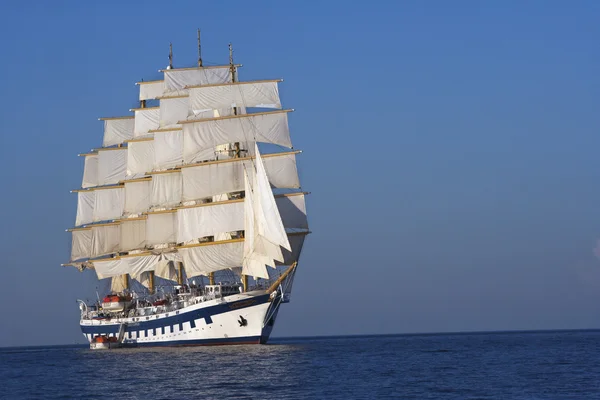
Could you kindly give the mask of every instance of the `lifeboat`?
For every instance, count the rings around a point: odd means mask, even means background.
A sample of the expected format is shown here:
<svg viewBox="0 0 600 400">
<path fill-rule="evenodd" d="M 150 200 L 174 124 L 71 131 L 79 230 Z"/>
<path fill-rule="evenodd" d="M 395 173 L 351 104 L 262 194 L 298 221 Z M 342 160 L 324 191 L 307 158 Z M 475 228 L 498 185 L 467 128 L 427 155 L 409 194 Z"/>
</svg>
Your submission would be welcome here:
<svg viewBox="0 0 600 400">
<path fill-rule="evenodd" d="M 130 295 L 108 295 L 104 297 L 102 303 L 102 307 L 104 311 L 113 312 L 120 312 L 126 309 L 130 305 L 132 300 Z"/>
<path fill-rule="evenodd" d="M 121 345 L 116 337 L 111 337 L 104 335 L 94 337 L 90 343 L 90 349 L 96 350 L 103 349 L 108 349 L 121 347 Z"/>
</svg>

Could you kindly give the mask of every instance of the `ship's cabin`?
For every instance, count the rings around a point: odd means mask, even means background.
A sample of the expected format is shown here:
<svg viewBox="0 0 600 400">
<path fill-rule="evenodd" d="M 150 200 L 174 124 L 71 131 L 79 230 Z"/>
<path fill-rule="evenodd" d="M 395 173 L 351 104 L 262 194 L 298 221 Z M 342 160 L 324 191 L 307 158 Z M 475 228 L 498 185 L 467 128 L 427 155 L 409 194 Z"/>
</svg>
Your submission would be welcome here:
<svg viewBox="0 0 600 400">
<path fill-rule="evenodd" d="M 196 284 L 188 285 L 180 285 L 174 286 L 174 291 L 177 296 L 182 297 L 205 296 L 208 298 L 216 298 L 239 294 L 243 292 L 242 286 L 238 284 L 224 283 L 219 282 L 219 283 L 211 285 L 205 285 L 201 287 L 194 285 Z"/>
<path fill-rule="evenodd" d="M 215 297 L 223 297 L 231 295 L 238 294 L 242 292 L 242 288 L 240 285 L 221 283 L 213 285 L 205 285 L 204 289 L 205 293 L 209 296 L 213 295 Z"/>
</svg>

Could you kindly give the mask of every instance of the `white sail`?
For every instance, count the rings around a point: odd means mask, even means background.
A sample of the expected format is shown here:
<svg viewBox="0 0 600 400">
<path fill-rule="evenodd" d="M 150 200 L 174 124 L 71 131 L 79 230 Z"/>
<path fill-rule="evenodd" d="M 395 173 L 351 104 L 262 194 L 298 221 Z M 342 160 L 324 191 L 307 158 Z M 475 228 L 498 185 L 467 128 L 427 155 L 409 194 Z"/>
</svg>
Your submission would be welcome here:
<svg viewBox="0 0 600 400">
<path fill-rule="evenodd" d="M 277 81 L 258 81 L 256 82 L 239 82 L 220 85 L 214 85 L 190 88 L 189 93 L 190 116 L 195 115 L 198 111 L 210 109 L 223 109 L 235 107 L 248 107 L 281 108 L 281 104 L 279 96 Z"/>
<path fill-rule="evenodd" d="M 239 160 L 234 159 L 224 162 L 208 163 L 190 167 L 181 168 L 183 183 L 183 200 L 186 201 L 204 198 L 223 193 L 227 193 L 244 190 L 244 183 L 243 172 L 244 164 L 252 164 L 247 160 Z M 300 188 L 296 164 L 295 154 L 286 153 L 281 155 L 268 155 L 263 158 L 265 167 L 270 184 L 275 188 Z"/>
<path fill-rule="evenodd" d="M 151 180 L 144 180 L 142 181 L 125 181 L 124 185 L 125 195 L 125 199 L 124 214 L 139 214 L 148 210 L 151 205 Z"/>
<path fill-rule="evenodd" d="M 156 245 L 174 243 L 176 242 L 176 212 L 169 212 L 167 213 L 152 213 L 148 214 L 146 222 L 146 244 L 154 246 Z"/>
<path fill-rule="evenodd" d="M 144 272 L 153 271 L 160 259 L 160 255 L 146 255 L 139 257 L 125 257 L 121 258 L 128 264 L 128 269 L 130 274 L 136 276 Z"/>
<path fill-rule="evenodd" d="M 147 135 L 149 131 L 159 129 L 159 114 L 160 112 L 159 107 L 154 107 L 150 108 L 134 109 L 135 116 L 134 137 L 137 137 Z"/>
<path fill-rule="evenodd" d="M 95 222 L 118 219 L 123 215 L 125 199 L 124 187 L 118 187 L 116 188 L 92 190 L 95 195 L 93 219 Z"/>
<path fill-rule="evenodd" d="M 177 167 L 183 165 L 183 132 L 180 130 L 172 130 L 174 131 L 158 132 L 154 135 L 155 151 L 155 168 L 158 170 L 162 170 Z"/>
<path fill-rule="evenodd" d="M 155 163 L 155 146 L 153 140 L 145 140 L 143 141 L 136 141 L 128 143 L 127 164 L 127 177 L 131 178 L 143 176 L 154 169 Z"/>
<path fill-rule="evenodd" d="M 291 247 L 291 251 L 286 249 L 282 249 L 283 257 L 283 262 L 276 264 L 281 265 L 290 265 L 299 260 L 300 253 L 301 253 L 304 242 L 306 235 L 303 234 L 299 235 L 288 235 L 288 239 L 290 243 Z"/>
<path fill-rule="evenodd" d="M 120 244 L 120 231 L 119 224 L 112 224 L 108 225 L 92 226 L 92 246 L 91 257 L 95 257 L 118 252 Z"/>
<path fill-rule="evenodd" d="M 200 85 L 226 83 L 232 81 L 231 76 L 230 66 L 223 66 L 203 68 L 196 68 L 174 69 L 164 70 L 164 96 L 174 96 L 188 93 L 186 87 Z"/>
<path fill-rule="evenodd" d="M 140 92 L 139 93 L 139 101 L 156 99 L 162 95 L 164 91 L 164 81 L 160 81 L 137 82 L 136 85 L 139 85 Z"/>
<path fill-rule="evenodd" d="M 243 248 L 243 241 L 238 242 L 227 243 L 212 245 L 198 246 L 186 248 L 182 248 L 178 250 L 182 258 L 188 278 L 200 275 L 207 275 L 208 273 L 217 271 L 228 268 L 239 267 L 241 264 Z"/>
<path fill-rule="evenodd" d="M 183 124 L 184 149 L 184 161 L 188 164 L 197 160 L 197 154 L 207 149 L 227 143 L 254 141 L 275 144 L 290 148 L 292 147 L 289 134 L 287 115 L 287 111 L 275 111 L 275 112 L 248 114 L 237 116 L 217 118 L 217 119 L 200 120 Z"/>
<path fill-rule="evenodd" d="M 197 206 L 177 209 L 177 243 L 186 242 L 206 236 L 214 236 L 218 234 L 244 230 L 245 226 L 244 218 L 248 211 L 244 211 L 246 201 L 226 201 L 218 203 L 207 203 Z M 303 193 L 291 196 L 278 196 L 275 201 L 285 227 L 303 230 L 307 229 L 306 214 Z"/>
<path fill-rule="evenodd" d="M 256 242 L 258 239 L 256 229 L 255 197 L 252 188 L 255 174 L 251 165 L 244 171 L 245 196 L 244 201 L 244 218 L 245 234 L 243 250 L 242 271 L 243 274 L 254 277 L 268 279 L 268 272 L 266 266 L 273 260 L 264 254 L 266 252 L 260 252 L 256 251 Z"/>
<path fill-rule="evenodd" d="M 172 207 L 181 203 L 182 195 L 182 183 L 181 174 L 178 170 L 177 172 L 156 174 L 152 175 L 152 187 L 151 202 L 154 207 Z"/>
<path fill-rule="evenodd" d="M 131 220 L 123 220 L 120 224 L 120 251 L 129 251 L 144 248 L 146 243 L 146 219 L 133 219 Z"/>
<path fill-rule="evenodd" d="M 128 117 L 104 119 L 104 131 L 103 146 L 107 147 L 124 143 L 124 142 L 133 138 L 134 136 L 134 116 Z"/>
<path fill-rule="evenodd" d="M 85 228 L 85 229 L 72 230 L 72 240 L 71 257 L 71 261 L 90 257 L 92 246 L 92 228 Z"/>
<path fill-rule="evenodd" d="M 87 188 L 91 187 L 98 186 L 98 155 L 86 155 L 84 165 L 84 172 L 82 182 L 82 188 Z"/>
<path fill-rule="evenodd" d="M 155 270 L 155 275 L 162 278 L 173 281 L 177 281 L 178 274 L 173 262 L 165 259 L 158 261 Z"/>
<path fill-rule="evenodd" d="M 296 195 L 300 200 L 291 201 L 287 197 L 280 197 L 276 200 L 271 190 L 261 156 L 256 145 L 255 152 L 256 156 L 255 165 L 248 165 L 244 170 L 245 194 L 244 204 L 245 214 L 244 222 L 245 228 L 245 239 L 243 255 L 242 273 L 253 276 L 268 279 L 267 265 L 275 268 L 275 261 L 285 262 L 282 248 L 292 251 L 281 215 L 285 215 L 288 224 L 304 226 L 305 216 L 302 218 L 303 201 L 304 195 Z"/>
<path fill-rule="evenodd" d="M 219 233 L 223 233 L 240 230 L 244 230 L 244 210 L 242 202 L 227 202 L 220 204 L 214 204 L 208 203 L 202 206 L 178 209 L 177 214 L 178 227 L 177 232 L 177 242 L 187 242 L 191 240 L 207 236 L 213 236 Z"/>
<path fill-rule="evenodd" d="M 278 210 L 280 214 L 284 228 L 289 228 L 303 230 L 308 230 L 308 223 L 306 213 L 305 195 L 301 194 L 302 195 L 284 196 L 275 198 Z"/>
<path fill-rule="evenodd" d="M 159 125 L 160 129 L 165 129 L 178 127 L 182 126 L 177 122 L 187 119 L 189 104 L 189 100 L 187 96 L 182 97 L 164 98 L 160 99 L 160 116 Z"/>
<path fill-rule="evenodd" d="M 200 165 L 181 169 L 182 179 L 183 200 L 187 201 L 211 197 L 220 194 L 243 190 L 243 171 L 242 162 L 223 162 L 221 163 L 207 163 L 207 165 Z"/>
<path fill-rule="evenodd" d="M 255 164 L 256 168 L 254 180 L 255 185 L 253 194 L 255 198 L 254 209 L 256 217 L 255 221 L 257 234 L 276 246 L 280 246 L 288 250 L 291 250 L 287 235 L 271 189 L 257 144 L 254 152 L 256 153 Z M 254 171 L 254 169 L 249 170 Z"/>
<path fill-rule="evenodd" d="M 178 279 L 177 262 L 183 262 L 188 278 L 226 269 L 258 278 L 269 279 L 269 267 L 283 264 L 289 265 L 298 260 L 308 228 L 304 193 L 273 194 L 273 189 L 300 189 L 295 152 L 260 155 L 257 142 L 292 148 L 287 113 L 291 110 L 282 110 L 277 80 L 233 82 L 230 65 L 221 66 L 164 70 L 164 81 L 139 82 L 139 99 L 145 107 L 145 100 L 160 100 L 158 107 L 136 108 L 132 117 L 104 118 L 103 148 L 86 156 L 82 186 L 87 191 L 78 191 L 76 226 L 86 226 L 72 230 L 71 262 L 90 258 L 99 278 L 113 278 L 113 289 L 125 290 L 123 275 L 127 274 L 148 287 L 150 270 L 157 276 L 174 281 Z M 278 111 L 246 113 L 248 107 L 272 108 Z M 244 237 L 237 239 L 236 231 L 245 231 Z M 109 254 L 116 258 L 92 260 Z M 242 201 L 235 192 L 246 192 Z M 103 221 L 116 221 L 111 223 L 88 224 Z M 204 242 L 208 236 L 212 242 Z"/>
<path fill-rule="evenodd" d="M 166 266 L 164 261 L 183 261 L 187 276 L 191 277 L 210 273 L 225 269 L 236 268 L 244 264 L 244 239 L 240 239 L 179 247 L 175 252 L 163 253 L 159 255 L 151 255 L 145 254 L 124 256 L 120 258 L 96 260 L 92 262 L 98 273 L 100 279 L 124 274 L 136 274 L 146 271 L 156 270 L 156 275 L 166 279 L 175 280 L 177 276 L 173 266 Z M 283 265 L 290 265 L 297 260 L 306 234 L 292 234 L 289 239 L 292 246 L 292 251 L 283 250 L 284 258 Z M 266 265 L 273 266 L 274 261 L 265 256 L 260 255 L 255 259 Z M 255 271 L 249 272 L 248 275 L 269 279 L 265 269 L 265 274 Z M 111 227 L 116 228 L 118 234 L 119 224 L 97 227 L 92 229 Z M 171 215 L 169 214 L 150 214 L 154 215 Z"/>
<path fill-rule="evenodd" d="M 160 257 L 156 255 L 145 255 L 147 256 L 131 257 L 126 257 L 111 259 L 104 261 L 94 261 L 93 264 L 99 279 L 101 279 L 126 274 L 130 274 L 133 276 L 138 276 L 144 272 L 151 271 L 155 269 Z"/>
<path fill-rule="evenodd" d="M 127 289 L 126 281 L 128 278 L 124 276 L 113 276 L 111 279 L 111 291 L 115 293 L 120 293 Z"/>
<path fill-rule="evenodd" d="M 103 261 L 94 261 L 93 264 L 94 268 L 99 279 L 103 279 L 113 277 L 117 277 L 120 275 L 126 274 L 128 272 L 127 268 L 127 264 L 120 259 L 110 259 Z"/>
<path fill-rule="evenodd" d="M 77 193 L 78 197 L 77 212 L 75 226 L 79 226 L 90 223 L 94 221 L 94 215 L 95 195 L 94 191 L 80 191 Z"/>
<path fill-rule="evenodd" d="M 150 275 L 151 271 L 146 271 L 136 275 L 132 274 L 129 275 L 130 277 L 138 282 L 143 286 L 147 288 L 150 288 L 151 284 L 151 280 Z"/>
<path fill-rule="evenodd" d="M 98 185 L 104 185 L 115 184 L 122 180 L 124 180 L 126 176 L 127 158 L 127 148 L 120 148 L 116 149 L 112 149 L 100 150 L 98 154 Z"/>
<path fill-rule="evenodd" d="M 273 188 L 300 188 L 300 184 L 298 174 L 295 154 L 285 153 L 276 155 L 272 154 L 262 155 L 262 159 L 269 182 Z"/>
</svg>

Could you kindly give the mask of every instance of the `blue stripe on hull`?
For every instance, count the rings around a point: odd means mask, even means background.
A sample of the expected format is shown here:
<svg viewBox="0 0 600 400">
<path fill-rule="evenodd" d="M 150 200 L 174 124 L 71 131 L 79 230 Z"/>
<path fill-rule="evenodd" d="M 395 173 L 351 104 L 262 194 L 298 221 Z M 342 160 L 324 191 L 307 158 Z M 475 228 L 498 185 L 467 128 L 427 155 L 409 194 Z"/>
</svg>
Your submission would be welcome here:
<svg viewBox="0 0 600 400">
<path fill-rule="evenodd" d="M 161 328 L 161 332 L 166 327 L 170 327 L 168 331 L 173 332 L 173 326 L 178 325 L 181 331 L 183 328 L 183 323 L 187 322 L 191 324 L 195 320 L 204 318 L 208 325 L 212 322 L 212 316 L 236 310 L 241 310 L 245 308 L 254 306 L 266 303 L 269 299 L 269 294 L 258 296 L 229 303 L 212 306 L 191 311 L 185 311 L 181 310 L 169 312 L 169 314 L 179 312 L 179 314 L 158 319 L 154 316 L 148 316 L 149 320 L 139 321 L 146 316 L 136 317 L 139 320 L 134 322 L 128 322 L 126 327 L 125 332 L 145 331 L 144 335 L 147 335 L 147 331 Z M 95 335 L 106 334 L 117 334 L 120 326 L 117 321 L 113 324 L 107 325 L 80 325 L 83 333 Z"/>
<path fill-rule="evenodd" d="M 166 341 L 160 342 L 150 342 L 138 343 L 132 346 L 143 347 L 159 347 L 182 346 L 207 346 L 226 345 L 259 344 L 266 344 L 268 337 L 264 338 L 260 336 L 246 336 L 248 337 L 228 338 L 205 339 L 189 340 Z"/>
</svg>

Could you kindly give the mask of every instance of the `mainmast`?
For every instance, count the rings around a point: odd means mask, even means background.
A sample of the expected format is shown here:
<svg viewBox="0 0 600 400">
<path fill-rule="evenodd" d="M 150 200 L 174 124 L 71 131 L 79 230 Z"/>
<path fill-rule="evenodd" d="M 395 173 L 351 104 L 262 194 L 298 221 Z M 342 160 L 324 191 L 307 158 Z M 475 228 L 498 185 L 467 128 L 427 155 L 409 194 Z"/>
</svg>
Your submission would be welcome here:
<svg viewBox="0 0 600 400">
<path fill-rule="evenodd" d="M 234 64 L 232 44 L 229 42 L 229 59 L 231 78 L 232 83 L 236 82 L 236 69 Z M 249 287 L 248 280 L 248 276 L 242 273 L 241 278 L 244 292 L 248 291 Z M 240 152 L 241 154 L 240 146 L 240 142 L 234 142 L 234 158 L 240 158 Z M 238 114 L 237 107 L 233 107 L 233 114 L 236 115 Z M 244 235 L 242 232 L 242 238 Z"/>
</svg>

